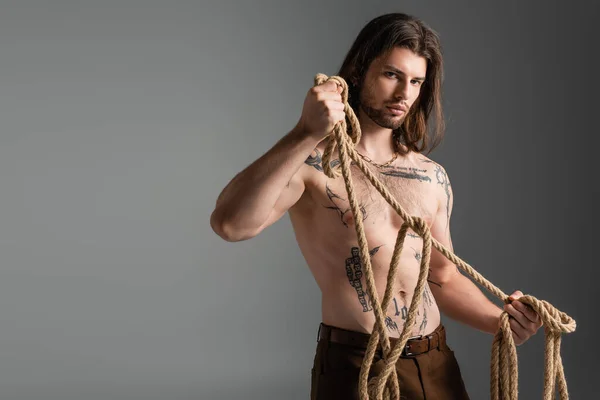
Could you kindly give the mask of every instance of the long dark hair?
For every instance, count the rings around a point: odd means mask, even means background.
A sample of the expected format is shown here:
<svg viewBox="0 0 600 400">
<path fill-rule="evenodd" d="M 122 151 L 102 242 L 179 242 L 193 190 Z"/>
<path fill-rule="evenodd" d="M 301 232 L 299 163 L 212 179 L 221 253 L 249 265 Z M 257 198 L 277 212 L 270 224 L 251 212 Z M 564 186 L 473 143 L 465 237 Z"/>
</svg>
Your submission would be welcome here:
<svg viewBox="0 0 600 400">
<path fill-rule="evenodd" d="M 391 13 L 377 17 L 371 21 L 361 30 L 347 54 L 337 75 L 345 79 L 349 87 L 349 104 L 358 116 L 359 102 L 359 96 L 367 70 L 373 60 L 397 47 L 405 48 L 426 59 L 427 63 L 426 79 L 421 88 L 419 96 L 409 111 L 401 127 L 393 132 L 395 150 L 401 154 L 406 154 L 401 144 L 405 145 L 409 151 L 414 151 L 420 153 L 427 149 L 427 155 L 443 140 L 445 126 L 441 100 L 441 88 L 443 77 L 443 61 L 441 47 L 438 34 L 423 22 L 415 17 L 401 13 Z M 429 127 L 429 117 L 433 113 L 435 125 L 431 130 L 433 134 L 430 144 L 428 135 Z"/>
</svg>

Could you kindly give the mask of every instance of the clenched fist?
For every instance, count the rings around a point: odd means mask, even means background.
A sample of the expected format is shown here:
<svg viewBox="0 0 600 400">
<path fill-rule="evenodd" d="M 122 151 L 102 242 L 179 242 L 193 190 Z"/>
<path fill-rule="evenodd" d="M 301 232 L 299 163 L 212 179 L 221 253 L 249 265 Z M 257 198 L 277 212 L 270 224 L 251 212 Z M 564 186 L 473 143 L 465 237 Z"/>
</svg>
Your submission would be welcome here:
<svg viewBox="0 0 600 400">
<path fill-rule="evenodd" d="M 305 98 L 302 113 L 298 125 L 307 135 L 315 136 L 317 139 L 322 140 L 332 132 L 338 122 L 345 120 L 344 104 L 341 95 L 343 88 L 334 81 L 329 81 L 320 85 L 312 87 L 308 92 Z"/>
</svg>

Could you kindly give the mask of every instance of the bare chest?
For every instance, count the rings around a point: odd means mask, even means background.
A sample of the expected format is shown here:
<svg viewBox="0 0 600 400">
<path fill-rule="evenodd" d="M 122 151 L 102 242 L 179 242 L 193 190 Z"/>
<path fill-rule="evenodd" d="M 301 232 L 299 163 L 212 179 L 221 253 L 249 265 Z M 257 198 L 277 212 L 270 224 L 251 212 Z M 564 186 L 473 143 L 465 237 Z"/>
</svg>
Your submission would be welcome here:
<svg viewBox="0 0 600 400">
<path fill-rule="evenodd" d="M 383 185 L 389 194 L 409 215 L 423 218 L 430 227 L 438 207 L 439 190 L 433 164 L 417 165 L 409 164 L 380 169 L 372 167 L 369 168 Z M 332 227 L 337 226 L 349 228 L 355 226 L 355 216 L 352 211 L 349 193 L 342 176 L 332 179 L 327 177 L 324 173 L 314 174 L 314 178 L 309 186 L 310 196 L 314 203 L 312 211 L 320 222 Z M 356 165 L 352 165 L 351 170 L 353 192 L 360 213 L 358 217 L 362 219 L 365 229 L 373 228 L 380 229 L 390 228 L 398 230 L 404 222 L 395 209 L 373 185 L 365 175 Z"/>
</svg>

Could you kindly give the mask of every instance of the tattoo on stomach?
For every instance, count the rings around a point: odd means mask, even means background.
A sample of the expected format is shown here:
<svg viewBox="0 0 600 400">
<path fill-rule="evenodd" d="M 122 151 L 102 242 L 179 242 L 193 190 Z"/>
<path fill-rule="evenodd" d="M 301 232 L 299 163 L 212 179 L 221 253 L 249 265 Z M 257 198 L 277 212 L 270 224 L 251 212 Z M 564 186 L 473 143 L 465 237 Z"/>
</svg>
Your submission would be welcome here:
<svg viewBox="0 0 600 400">
<path fill-rule="evenodd" d="M 350 283 L 355 289 L 357 293 L 359 301 L 363 308 L 363 312 L 368 312 L 372 310 L 372 303 L 367 292 L 363 288 L 362 282 L 363 272 L 363 266 L 361 261 L 358 247 L 351 247 L 351 257 L 347 258 L 345 262 L 346 273 Z M 369 251 L 370 258 L 377 252 L 381 246 L 378 246 Z"/>
</svg>

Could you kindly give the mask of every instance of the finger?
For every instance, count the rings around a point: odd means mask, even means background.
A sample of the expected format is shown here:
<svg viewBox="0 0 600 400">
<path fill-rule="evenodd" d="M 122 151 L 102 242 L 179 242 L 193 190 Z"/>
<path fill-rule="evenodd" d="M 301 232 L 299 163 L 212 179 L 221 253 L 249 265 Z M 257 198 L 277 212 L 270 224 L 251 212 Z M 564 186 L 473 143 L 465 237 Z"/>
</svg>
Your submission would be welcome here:
<svg viewBox="0 0 600 400">
<path fill-rule="evenodd" d="M 509 296 L 509 300 L 511 300 L 511 301 L 523 296 L 523 293 L 520 291 L 518 290 L 514 292 Z"/>
<path fill-rule="evenodd" d="M 341 93 L 340 87 L 341 89 L 341 86 L 335 81 L 331 80 L 319 85 L 314 87 L 314 90 L 318 92 L 334 92 Z"/>
<path fill-rule="evenodd" d="M 520 325 L 515 319 L 511 318 L 509 318 L 509 322 L 513 336 L 515 342 L 520 343 L 524 341 L 525 335 L 525 333 Z"/>
<path fill-rule="evenodd" d="M 342 102 L 330 100 L 328 100 L 324 102 L 327 106 L 329 109 L 334 110 L 343 111 L 345 108 L 344 104 Z"/>
<path fill-rule="evenodd" d="M 536 313 L 530 305 L 523 303 L 519 301 L 513 301 L 512 304 L 517 310 L 524 314 L 526 318 L 535 324 L 539 323 L 541 320 L 540 316 Z"/>
<path fill-rule="evenodd" d="M 339 102 L 341 104 L 343 104 L 341 94 L 334 92 L 328 91 L 326 92 L 320 92 L 317 96 L 318 99 L 325 100 L 331 100 Z"/>
<path fill-rule="evenodd" d="M 532 322 L 527 319 L 523 313 L 519 311 L 511 304 L 507 304 L 504 308 L 509 314 L 512 317 L 521 325 L 522 329 L 527 330 L 531 326 Z"/>
</svg>

